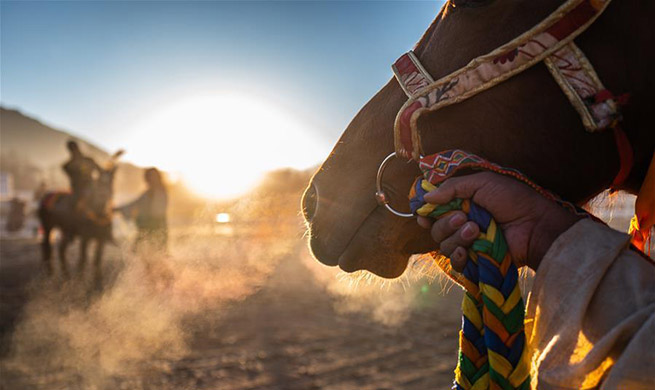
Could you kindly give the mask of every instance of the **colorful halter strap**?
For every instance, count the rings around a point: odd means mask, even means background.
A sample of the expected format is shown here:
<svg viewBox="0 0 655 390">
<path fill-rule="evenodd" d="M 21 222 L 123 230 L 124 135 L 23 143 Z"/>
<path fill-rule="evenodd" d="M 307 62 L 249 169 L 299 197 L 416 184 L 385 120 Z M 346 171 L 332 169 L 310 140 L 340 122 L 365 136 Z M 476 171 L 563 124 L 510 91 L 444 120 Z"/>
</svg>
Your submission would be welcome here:
<svg viewBox="0 0 655 390">
<path fill-rule="evenodd" d="M 409 98 L 397 115 L 394 127 L 395 148 L 397 155 L 418 160 L 422 154 L 420 134 L 417 130 L 417 121 L 422 113 L 433 111 L 465 100 L 498 84 L 538 63 L 543 61 L 556 81 L 580 116 L 586 130 L 592 132 L 610 128 L 614 129 L 621 163 L 621 167 L 613 183 L 614 187 L 620 185 L 628 175 L 632 166 L 632 151 L 625 135 L 617 125 L 621 118 L 619 107 L 626 102 L 625 96 L 616 97 L 604 87 L 592 65 L 572 40 L 587 29 L 606 8 L 611 0 L 568 0 L 551 14 L 531 29 L 504 45 L 471 61 L 464 67 L 436 81 L 429 74 L 412 51 L 405 54 L 396 61 L 392 67 L 398 82 Z"/>
</svg>

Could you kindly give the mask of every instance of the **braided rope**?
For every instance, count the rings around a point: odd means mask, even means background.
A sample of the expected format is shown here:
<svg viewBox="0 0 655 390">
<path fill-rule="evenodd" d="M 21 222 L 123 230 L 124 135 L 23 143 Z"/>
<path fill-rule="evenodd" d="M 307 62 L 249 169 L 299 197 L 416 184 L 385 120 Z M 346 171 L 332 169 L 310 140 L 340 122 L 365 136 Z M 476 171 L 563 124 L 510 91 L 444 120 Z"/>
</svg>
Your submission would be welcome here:
<svg viewBox="0 0 655 390">
<path fill-rule="evenodd" d="M 414 214 L 437 219 L 446 217 L 456 211 L 463 211 L 469 220 L 475 222 L 480 228 L 480 234 L 468 251 L 467 263 L 461 275 L 454 275 L 449 264 L 439 263 L 441 268 L 463 286 L 466 292 L 462 304 L 463 317 L 459 340 L 459 352 L 458 363 L 455 373 L 455 388 L 459 390 L 504 389 L 530 389 L 529 357 L 524 330 L 525 308 L 518 282 L 518 270 L 513 262 L 503 234 L 489 212 L 467 199 L 455 199 L 444 205 L 429 204 L 424 199 L 425 194 L 435 189 L 447 178 L 459 169 L 472 166 L 473 162 L 476 168 L 488 169 L 516 177 L 516 170 L 503 171 L 500 167 L 472 154 L 456 150 L 422 158 L 421 165 L 428 179 L 418 178 L 410 194 L 410 205 Z"/>
</svg>

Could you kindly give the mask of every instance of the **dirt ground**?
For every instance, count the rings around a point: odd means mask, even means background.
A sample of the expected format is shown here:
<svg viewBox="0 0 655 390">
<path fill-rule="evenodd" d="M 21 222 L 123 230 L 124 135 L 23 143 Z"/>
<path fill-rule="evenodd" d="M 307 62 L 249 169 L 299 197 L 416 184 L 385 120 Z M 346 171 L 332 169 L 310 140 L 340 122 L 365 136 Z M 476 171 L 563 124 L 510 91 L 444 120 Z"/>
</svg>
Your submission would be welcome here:
<svg viewBox="0 0 655 390">
<path fill-rule="evenodd" d="M 323 267 L 310 258 L 299 235 L 282 246 L 270 240 L 230 238 L 207 237 L 199 242 L 194 234 L 180 235 L 173 244 L 179 247 L 163 267 L 133 260 L 118 248 L 110 248 L 105 268 L 105 283 L 100 290 L 85 281 L 46 280 L 41 274 L 38 243 L 33 240 L 3 240 L 0 244 L 0 347 L 1 389 L 235 389 L 411 389 L 450 388 L 456 359 L 461 294 L 456 287 L 444 296 L 439 282 L 429 284 L 424 280 L 388 285 L 359 281 L 361 287 L 351 288 L 355 279 L 340 280 L 337 271 Z M 250 258 L 225 253 L 229 250 L 253 252 Z"/>
</svg>

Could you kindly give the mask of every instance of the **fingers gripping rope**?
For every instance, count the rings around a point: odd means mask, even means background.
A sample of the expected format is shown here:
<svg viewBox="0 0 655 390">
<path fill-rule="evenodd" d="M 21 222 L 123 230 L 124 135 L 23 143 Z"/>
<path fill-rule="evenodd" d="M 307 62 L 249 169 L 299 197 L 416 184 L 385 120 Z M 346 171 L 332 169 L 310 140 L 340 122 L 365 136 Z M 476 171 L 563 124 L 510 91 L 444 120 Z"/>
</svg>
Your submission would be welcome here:
<svg viewBox="0 0 655 390">
<path fill-rule="evenodd" d="M 489 212 L 467 199 L 456 199 L 444 205 L 427 204 L 424 199 L 424 194 L 438 188 L 425 179 L 419 177 L 410 192 L 410 206 L 414 214 L 439 219 L 461 210 L 467 215 L 469 221 L 475 222 L 480 228 L 480 234 L 468 251 L 467 262 L 463 273 L 454 278 L 467 290 L 462 303 L 463 319 L 460 333 L 458 365 L 455 371 L 455 388 L 459 390 L 502 389 L 530 389 L 528 350 L 524 330 L 524 304 L 518 284 L 518 271 L 511 258 L 504 236 Z M 452 272 L 448 264 L 439 264 L 448 273 Z"/>
</svg>

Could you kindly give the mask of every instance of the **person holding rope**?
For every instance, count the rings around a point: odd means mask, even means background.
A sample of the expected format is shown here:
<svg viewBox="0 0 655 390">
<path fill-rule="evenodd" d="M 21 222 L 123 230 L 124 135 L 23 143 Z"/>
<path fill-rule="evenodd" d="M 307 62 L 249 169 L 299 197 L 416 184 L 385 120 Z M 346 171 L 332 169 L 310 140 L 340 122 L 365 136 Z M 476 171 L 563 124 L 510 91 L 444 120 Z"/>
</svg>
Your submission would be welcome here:
<svg viewBox="0 0 655 390">
<path fill-rule="evenodd" d="M 528 344 L 532 349 L 531 369 L 534 389 L 655 389 L 655 262 L 630 246 L 630 237 L 603 224 L 571 213 L 519 181 L 491 172 L 484 172 L 447 179 L 441 186 L 425 195 L 425 201 L 431 204 L 446 204 L 456 198 L 469 199 L 489 211 L 502 229 L 513 259 L 517 266 L 527 266 L 536 271 L 535 281 L 528 301 L 525 325 Z M 467 260 L 467 251 L 481 232 L 477 224 L 468 221 L 465 213 L 458 211 L 442 219 L 419 217 L 418 224 L 431 231 L 432 238 L 438 243 L 441 254 L 450 257 L 453 268 L 460 273 L 464 270 Z M 639 222 L 652 226 L 654 218 L 655 162 L 641 191 L 650 194 L 636 207 L 645 210 L 648 220 Z"/>
<path fill-rule="evenodd" d="M 144 178 L 147 185 L 147 190 L 135 200 L 114 210 L 121 213 L 125 218 L 134 220 L 138 231 L 134 246 L 135 252 L 145 245 L 149 249 L 153 249 L 157 251 L 165 252 L 167 248 L 168 235 L 167 218 L 168 194 L 160 173 L 158 169 L 154 168 L 149 168 L 145 170 Z"/>
</svg>

